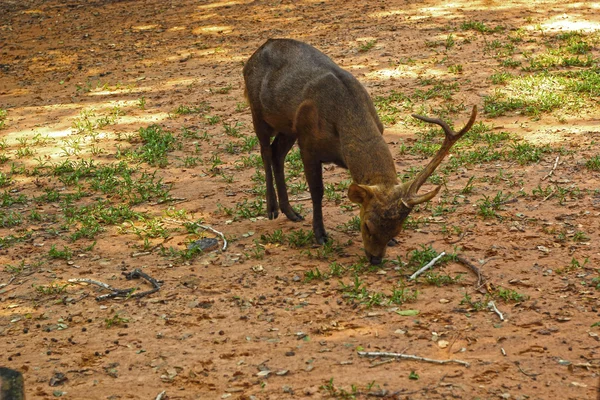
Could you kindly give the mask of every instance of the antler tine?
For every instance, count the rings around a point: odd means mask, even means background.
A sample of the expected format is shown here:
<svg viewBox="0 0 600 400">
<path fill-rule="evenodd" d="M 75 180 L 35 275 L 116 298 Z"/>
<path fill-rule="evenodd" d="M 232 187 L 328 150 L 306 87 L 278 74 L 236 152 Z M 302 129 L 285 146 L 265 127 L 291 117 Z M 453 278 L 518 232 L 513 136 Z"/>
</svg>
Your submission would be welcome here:
<svg viewBox="0 0 600 400">
<path fill-rule="evenodd" d="M 446 135 L 443 143 L 441 147 L 429 163 L 415 178 L 411 183 L 407 192 L 407 197 L 402 200 L 404 204 L 411 207 L 417 204 L 428 201 L 436 195 L 440 188 L 439 186 L 430 192 L 422 195 L 417 195 L 417 192 L 427 179 L 436 169 L 447 154 L 454 143 L 470 130 L 475 121 L 477 114 L 477 107 L 473 106 L 471 117 L 463 129 L 458 132 L 453 131 L 446 122 L 438 118 L 431 118 L 413 114 L 413 117 L 429 123 L 433 123 L 442 127 Z"/>
<path fill-rule="evenodd" d="M 451 137 L 456 135 L 456 131 L 455 133 L 446 122 L 438 118 L 435 118 L 427 117 L 415 114 L 412 114 L 412 117 L 423 121 L 441 126 L 445 133 Z"/>
</svg>

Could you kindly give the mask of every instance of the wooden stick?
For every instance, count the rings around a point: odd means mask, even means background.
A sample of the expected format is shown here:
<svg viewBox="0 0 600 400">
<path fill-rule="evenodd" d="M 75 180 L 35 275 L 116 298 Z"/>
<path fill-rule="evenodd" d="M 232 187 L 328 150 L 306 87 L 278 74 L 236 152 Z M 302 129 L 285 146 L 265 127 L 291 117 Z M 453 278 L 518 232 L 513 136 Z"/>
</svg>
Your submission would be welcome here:
<svg viewBox="0 0 600 400">
<path fill-rule="evenodd" d="M 156 292 L 160 289 L 161 286 L 159 282 L 142 271 L 136 268 L 130 273 L 123 272 L 127 280 L 135 279 L 141 277 L 153 285 L 153 289 L 144 292 L 134 293 L 137 288 L 119 289 L 102 282 L 86 278 L 77 278 L 69 279 L 68 282 L 75 283 L 86 283 L 98 286 L 110 291 L 112 293 L 101 295 L 96 297 L 96 300 L 99 301 L 111 298 L 120 297 L 140 298 Z"/>
<path fill-rule="evenodd" d="M 445 252 L 442 252 L 427 264 L 412 275 L 409 278 L 409 280 L 413 280 L 421 274 L 429 269 L 441 258 L 445 255 Z"/>
<path fill-rule="evenodd" d="M 556 168 L 558 164 L 560 156 L 557 156 L 555 161 L 553 167 L 549 173 L 541 179 L 542 181 L 548 178 L 552 175 Z"/>
<path fill-rule="evenodd" d="M 218 235 L 221 237 L 224 243 L 223 248 L 222 246 L 222 251 L 226 250 L 228 244 L 226 239 L 223 233 L 219 231 L 218 231 L 210 226 L 201 224 L 197 222 L 194 222 L 195 225 L 206 230 L 209 230 Z M 182 223 L 181 221 L 165 218 L 165 221 L 169 221 L 181 225 Z"/>
<path fill-rule="evenodd" d="M 16 276 L 12 276 L 9 281 L 10 282 L 3 284 L 5 283 L 1 284 L 0 283 L 0 288 L 4 288 L 6 286 L 10 285 L 16 278 Z"/>
<path fill-rule="evenodd" d="M 222 250 L 223 251 L 225 251 L 227 247 L 227 241 L 223 233 L 222 233 L 207 225 L 197 224 L 196 225 L 204 229 L 210 230 L 211 231 L 219 235 L 222 239 L 224 243 Z"/>
<path fill-rule="evenodd" d="M 457 256 L 457 260 L 470 269 L 476 274 L 478 279 L 477 282 L 477 288 L 481 287 L 484 282 L 482 281 L 484 280 L 482 275 L 479 269 L 467 259 L 461 256 Z"/>
<path fill-rule="evenodd" d="M 460 360 L 453 359 L 443 360 L 439 360 L 431 359 L 414 355 L 405 354 L 401 353 L 381 352 L 365 352 L 359 351 L 358 355 L 366 357 L 392 357 L 402 359 L 406 359 L 410 360 L 421 361 L 438 364 L 443 364 L 454 363 L 469 367 L 470 363 Z"/>
<path fill-rule="evenodd" d="M 495 301 L 492 301 L 488 302 L 488 308 L 492 309 L 499 317 L 501 321 L 504 321 L 504 317 L 502 313 L 499 311 L 494 302 Z"/>
</svg>

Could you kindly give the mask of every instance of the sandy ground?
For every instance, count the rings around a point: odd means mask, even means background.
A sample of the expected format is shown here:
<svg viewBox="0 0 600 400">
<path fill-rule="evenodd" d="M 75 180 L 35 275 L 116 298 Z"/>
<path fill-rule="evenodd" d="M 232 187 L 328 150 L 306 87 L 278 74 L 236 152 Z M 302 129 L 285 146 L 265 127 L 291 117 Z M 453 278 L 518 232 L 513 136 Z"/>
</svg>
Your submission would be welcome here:
<svg viewBox="0 0 600 400">
<path fill-rule="evenodd" d="M 463 279 L 442 287 L 406 281 L 407 272 L 391 261 L 359 276 L 366 289 L 387 294 L 403 280 L 418 296 L 412 303 L 369 306 L 348 298 L 341 285 L 353 285 L 352 276 L 305 281 L 307 271 L 328 271 L 331 262 L 351 266 L 363 256 L 360 234 L 339 228 L 359 212 L 345 197 L 324 201 L 325 227 L 344 250 L 318 258 L 319 247 L 260 242 L 261 235 L 310 229 L 311 206 L 304 191 L 294 197 L 307 218 L 301 223 L 261 217 L 235 218 L 222 210 L 264 198 L 254 191 L 254 168 L 239 168 L 242 157 L 258 153 L 227 152 L 227 145 L 253 136 L 251 117 L 243 97 L 242 64 L 268 37 L 293 37 L 318 47 L 362 82 L 373 97 L 424 90 L 423 78 L 459 84 L 451 98 L 424 99 L 386 124 L 385 140 L 390 146 L 399 174 L 426 164 L 426 157 L 401 150 L 415 142 L 416 126 L 408 122 L 410 111 L 430 113 L 448 104 L 456 108 L 449 116 L 458 127 L 467 119 L 470 105 L 481 105 L 496 87 L 489 77 L 500 69 L 497 59 L 483 48 L 521 27 L 529 34 L 531 53 L 542 51 L 543 38 L 568 30 L 595 31 L 600 25 L 599 9 L 593 2 L 549 1 L 189 1 L 4 1 L 0 5 L 0 107 L 9 113 L 0 134 L 5 141 L 2 152 L 8 159 L 0 168 L 14 180 L 1 191 L 28 196 L 28 201 L 3 207 L 26 216 L 36 211 L 45 217 L 38 223 L 26 218 L 17 226 L 0 228 L 1 237 L 26 237 L 0 247 L 0 364 L 24 373 L 28 399 L 153 399 L 164 391 L 163 399 L 399 398 L 404 399 L 594 399 L 598 395 L 599 371 L 599 293 L 591 281 L 599 276 L 599 172 L 584 168 L 585 160 L 598 153 L 599 114 L 596 99 L 577 112 L 546 113 L 537 118 L 513 112 L 494 119 L 482 112 L 477 120 L 530 143 L 569 150 L 544 154 L 540 161 L 523 165 L 508 159 L 474 164 L 448 176 L 443 195 L 412 215 L 421 225 L 407 228 L 398 238 L 399 246 L 389 248 L 387 260 L 406 260 L 411 251 L 429 246 L 437 251 L 456 252 L 480 268 L 488 283 L 478 287 L 476 276 L 460 262 L 447 262 L 440 271 Z M 33 201 L 50 189 L 70 191 L 56 176 L 17 172 L 10 164 L 30 169 L 37 165 L 94 159 L 98 164 L 116 162 L 120 151 L 140 144 L 126 139 L 153 123 L 178 134 L 185 128 L 207 133 L 205 139 L 182 139 L 183 146 L 168 154 L 168 164 L 156 172 L 171 188 L 172 202 L 149 200 L 135 206 L 135 210 L 160 218 L 170 237 L 149 238 L 149 253 L 127 223 L 108 226 L 93 240 L 70 240 L 60 221 L 51 218 L 59 212 L 58 204 Z M 185 262 L 161 255 L 156 246 L 184 248 L 188 236 L 169 209 L 181 210 L 224 233 L 231 240 L 227 251 L 211 251 Z M 36 287 L 60 286 L 75 278 L 95 279 L 123 289 L 132 285 L 121 273 L 139 268 L 163 283 L 159 292 L 139 299 L 94 300 L 107 292 L 77 283 L 58 293 L 45 293 Z M 86 110 L 106 116 L 117 106 L 123 112 L 93 140 L 81 141 L 81 151 L 74 151 L 75 124 Z M 521 190 L 526 194 L 502 206 L 499 218 L 486 219 L 477 213 L 478 199 Z M 482 301 L 499 287 L 525 295 L 521 302 L 494 298 L 505 319 L 487 309 L 477 310 L 462 300 Z M 406 353 L 439 360 L 461 359 L 470 365 L 360 357 L 358 351 Z M 538 187 L 576 186 L 581 192 L 564 197 L 531 194 Z M 469 20 L 506 28 L 503 32 L 485 34 L 458 28 Z M 452 195 L 460 197 L 453 212 L 435 216 L 431 209 Z M 342 168 L 327 166 L 325 182 L 338 183 L 350 177 Z M 71 260 L 48 257 L 51 246 L 73 248 Z M 178 106 L 198 107 L 203 103 L 213 107 L 205 113 L 176 114 Z M 33 145 L 35 154 L 22 154 L 24 137 Z M 227 134 L 222 124 L 239 129 L 240 139 Z M 459 196 L 473 176 L 473 193 Z M 183 160 L 193 156 L 201 161 L 195 166 L 186 165 Z M 449 66 L 461 64 L 460 74 L 449 74 Z M 444 47 L 450 32 L 456 45 Z M 418 315 L 399 315 L 406 309 L 419 311 Z M 135 281 L 142 291 L 151 286 Z M 223 162 L 213 169 L 215 156 Z"/>
</svg>

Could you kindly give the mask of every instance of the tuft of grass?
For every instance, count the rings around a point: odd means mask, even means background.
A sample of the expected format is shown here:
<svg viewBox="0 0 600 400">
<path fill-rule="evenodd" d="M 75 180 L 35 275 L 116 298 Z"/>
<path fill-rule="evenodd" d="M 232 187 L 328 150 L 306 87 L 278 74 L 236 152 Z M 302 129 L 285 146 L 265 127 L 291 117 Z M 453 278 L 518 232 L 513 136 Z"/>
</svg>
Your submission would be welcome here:
<svg viewBox="0 0 600 400">
<path fill-rule="evenodd" d="M 127 327 L 127 323 L 129 322 L 129 318 L 121 316 L 118 312 L 114 312 L 116 313 L 111 317 L 105 319 L 105 326 L 106 328 L 117 327 Z"/>
<path fill-rule="evenodd" d="M 358 50 L 361 52 L 366 52 L 373 48 L 375 45 L 377 41 L 375 40 L 370 40 L 360 44 Z"/>
<path fill-rule="evenodd" d="M 474 30 L 481 33 L 495 33 L 502 32 L 506 29 L 499 25 L 494 28 L 489 27 L 482 22 L 478 21 L 465 21 L 459 26 L 463 30 Z"/>
<path fill-rule="evenodd" d="M 143 143 L 140 147 L 128 153 L 134 160 L 138 160 L 146 162 L 152 166 L 165 167 L 168 165 L 167 153 L 175 149 L 176 140 L 172 133 L 167 131 L 164 131 L 162 127 L 156 124 L 154 124 L 144 128 L 140 128 L 138 132 L 140 138 Z"/>
<path fill-rule="evenodd" d="M 201 114 L 205 113 L 211 110 L 213 108 L 205 101 L 201 101 L 197 106 L 181 105 L 176 108 L 173 112 L 174 114 L 178 115 Z"/>
<path fill-rule="evenodd" d="M 600 155 L 596 155 L 586 160 L 585 165 L 587 169 L 594 171 L 600 171 Z"/>
<path fill-rule="evenodd" d="M 69 260 L 71 259 L 73 255 L 73 251 L 69 248 L 67 246 L 63 246 L 63 250 L 57 250 L 56 245 L 52 245 L 50 250 L 48 254 L 51 258 L 56 259 L 60 259 Z"/>
<path fill-rule="evenodd" d="M 4 129 L 5 128 L 6 120 L 8 114 L 7 110 L 0 108 L 0 129 Z"/>
</svg>

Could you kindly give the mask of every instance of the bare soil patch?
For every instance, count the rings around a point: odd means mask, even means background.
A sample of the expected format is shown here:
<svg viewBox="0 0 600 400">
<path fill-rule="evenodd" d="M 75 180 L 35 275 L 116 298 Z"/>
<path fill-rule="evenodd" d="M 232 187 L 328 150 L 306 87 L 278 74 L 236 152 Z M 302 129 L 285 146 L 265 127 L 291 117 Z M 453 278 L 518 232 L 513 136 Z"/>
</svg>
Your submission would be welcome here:
<svg viewBox="0 0 600 400">
<path fill-rule="evenodd" d="M 600 205 L 599 8 L 594 2 L 552 1 L 178 1 L 27 1 L 3 1 L 0 7 L 0 121 L 1 154 L 0 299 L 0 364 L 24 372 L 28 399 L 150 399 L 165 391 L 165 399 L 407 398 L 595 399 L 599 388 Z M 293 201 L 307 219 L 301 223 L 265 219 L 262 166 L 243 92 L 242 63 L 270 37 L 291 37 L 313 44 L 351 72 L 368 88 L 386 125 L 385 136 L 403 179 L 423 167 L 443 135 L 412 120 L 410 113 L 440 115 L 460 128 L 474 105 L 480 107 L 479 131 L 454 150 L 431 183 L 445 185 L 438 197 L 415 212 L 381 267 L 366 265 L 356 222 L 358 210 L 345 196 L 350 175 L 341 168 L 325 166 L 324 222 L 333 240 L 327 247 L 315 247 L 310 239 L 311 207 L 301 168 L 292 154 L 287 168 Z M 460 359 L 470 365 L 361 357 L 361 352 L 400 352 L 438 360 Z M 127 299 L 94 299 L 110 292 L 68 280 L 82 278 L 99 281 L 120 289 L 138 287 Z M 414 271 L 442 251 L 452 255 L 434 268 L 429 277 L 407 280 Z M 148 282 L 123 275 L 137 268 L 161 282 L 160 291 L 137 299 L 134 294 L 153 288 Z M 202 253 L 189 249 L 189 242 L 215 237 L 220 243 Z M 457 256 L 463 257 L 482 272 L 486 282 L 478 286 L 478 278 Z M 230 244 L 223 252 L 221 238 L 198 224 L 223 232 Z M 486 306 L 493 299 L 504 320 Z"/>
</svg>

